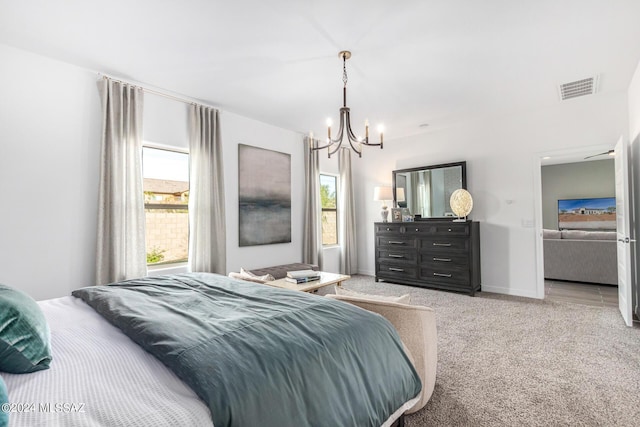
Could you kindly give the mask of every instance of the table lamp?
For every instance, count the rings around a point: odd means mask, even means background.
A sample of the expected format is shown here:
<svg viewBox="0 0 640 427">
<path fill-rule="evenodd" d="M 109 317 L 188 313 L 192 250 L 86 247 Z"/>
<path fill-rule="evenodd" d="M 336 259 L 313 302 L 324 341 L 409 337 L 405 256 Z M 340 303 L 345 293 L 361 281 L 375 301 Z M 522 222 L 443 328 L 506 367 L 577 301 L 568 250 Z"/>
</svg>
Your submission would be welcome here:
<svg viewBox="0 0 640 427">
<path fill-rule="evenodd" d="M 383 222 L 388 222 L 388 207 L 385 201 L 393 200 L 392 189 L 390 186 L 378 186 L 374 188 L 374 201 L 383 201 L 381 215 Z"/>
<path fill-rule="evenodd" d="M 454 222 L 461 222 L 466 221 L 466 218 L 471 211 L 473 206 L 473 200 L 470 194 L 467 190 L 463 189 L 458 189 L 451 194 L 450 201 L 451 209 L 458 217 Z"/>
</svg>

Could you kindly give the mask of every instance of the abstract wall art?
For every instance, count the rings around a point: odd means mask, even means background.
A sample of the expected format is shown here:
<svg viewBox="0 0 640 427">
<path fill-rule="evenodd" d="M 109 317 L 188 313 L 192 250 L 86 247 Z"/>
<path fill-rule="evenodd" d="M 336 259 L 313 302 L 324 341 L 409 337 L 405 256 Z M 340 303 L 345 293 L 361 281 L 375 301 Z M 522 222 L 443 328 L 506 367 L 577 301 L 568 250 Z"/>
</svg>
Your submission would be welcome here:
<svg viewBox="0 0 640 427">
<path fill-rule="evenodd" d="M 239 144 L 238 154 L 239 162 L 239 247 L 291 242 L 291 155 L 275 151 L 247 145 Z"/>
</svg>

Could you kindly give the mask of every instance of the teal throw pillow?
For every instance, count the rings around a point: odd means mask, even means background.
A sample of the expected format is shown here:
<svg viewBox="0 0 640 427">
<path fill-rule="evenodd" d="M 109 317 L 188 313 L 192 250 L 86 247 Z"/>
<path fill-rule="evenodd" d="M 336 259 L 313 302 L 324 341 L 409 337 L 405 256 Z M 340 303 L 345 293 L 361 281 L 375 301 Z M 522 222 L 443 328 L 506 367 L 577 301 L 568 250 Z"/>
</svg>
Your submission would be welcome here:
<svg viewBox="0 0 640 427">
<path fill-rule="evenodd" d="M 9 402 L 8 397 L 8 393 L 4 381 L 0 375 L 0 427 L 8 427 L 8 420 L 9 414 L 4 405 Z"/>
<path fill-rule="evenodd" d="M 44 315 L 35 300 L 19 290 L 0 284 L 0 371 L 17 374 L 28 373 L 49 368 L 51 360 L 50 341 L 50 332 Z"/>
</svg>

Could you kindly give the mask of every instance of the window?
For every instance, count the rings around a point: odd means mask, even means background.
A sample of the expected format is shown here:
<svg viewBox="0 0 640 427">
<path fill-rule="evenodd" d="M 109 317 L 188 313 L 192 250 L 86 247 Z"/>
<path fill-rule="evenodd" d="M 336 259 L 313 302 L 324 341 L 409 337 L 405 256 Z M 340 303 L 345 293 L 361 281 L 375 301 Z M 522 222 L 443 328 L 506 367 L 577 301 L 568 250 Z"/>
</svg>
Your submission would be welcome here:
<svg viewBox="0 0 640 427">
<path fill-rule="evenodd" d="M 147 265 L 154 265 L 184 262 L 188 261 L 188 238 L 189 234 L 188 213 L 189 183 L 189 156 L 187 152 L 143 146 L 143 183 L 145 207 L 146 233 L 146 247 Z"/>
<path fill-rule="evenodd" d="M 337 221 L 337 177 L 333 175 L 328 175 L 320 174 L 320 188 L 322 215 L 322 241 L 323 245 L 334 245 L 338 244 Z"/>
</svg>

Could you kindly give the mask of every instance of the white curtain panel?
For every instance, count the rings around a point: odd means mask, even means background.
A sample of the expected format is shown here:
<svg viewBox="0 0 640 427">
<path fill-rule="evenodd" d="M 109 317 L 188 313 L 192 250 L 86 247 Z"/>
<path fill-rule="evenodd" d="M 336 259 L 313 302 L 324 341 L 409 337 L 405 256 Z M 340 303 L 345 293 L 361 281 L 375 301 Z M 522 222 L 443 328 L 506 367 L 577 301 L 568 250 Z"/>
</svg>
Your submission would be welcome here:
<svg viewBox="0 0 640 427">
<path fill-rule="evenodd" d="M 224 186 L 223 173 L 222 144 L 220 134 L 219 114 L 218 110 L 200 105 L 190 105 L 190 181 L 189 204 L 189 262 L 190 270 L 194 272 L 208 272 L 226 274 L 226 240 Z"/>
<path fill-rule="evenodd" d="M 102 104 L 101 173 L 100 171 L 96 284 L 104 284 L 127 279 L 146 276 L 145 221 L 142 176 L 142 124 L 143 94 L 142 89 L 103 77 L 98 83 Z"/>
<path fill-rule="evenodd" d="M 303 262 L 318 265 L 322 271 L 322 239 L 321 216 L 319 156 L 318 150 L 312 150 L 309 145 L 316 142 L 305 135 L 304 139 L 305 187 L 304 214 L 303 237 Z"/>
<path fill-rule="evenodd" d="M 342 148 L 339 153 L 339 169 L 340 183 L 339 189 L 340 195 L 338 205 L 339 217 L 338 221 L 339 227 L 338 231 L 340 251 L 340 272 L 343 274 L 356 274 L 358 270 L 357 261 L 356 218 L 351 166 L 351 149 L 347 148 Z"/>
</svg>

